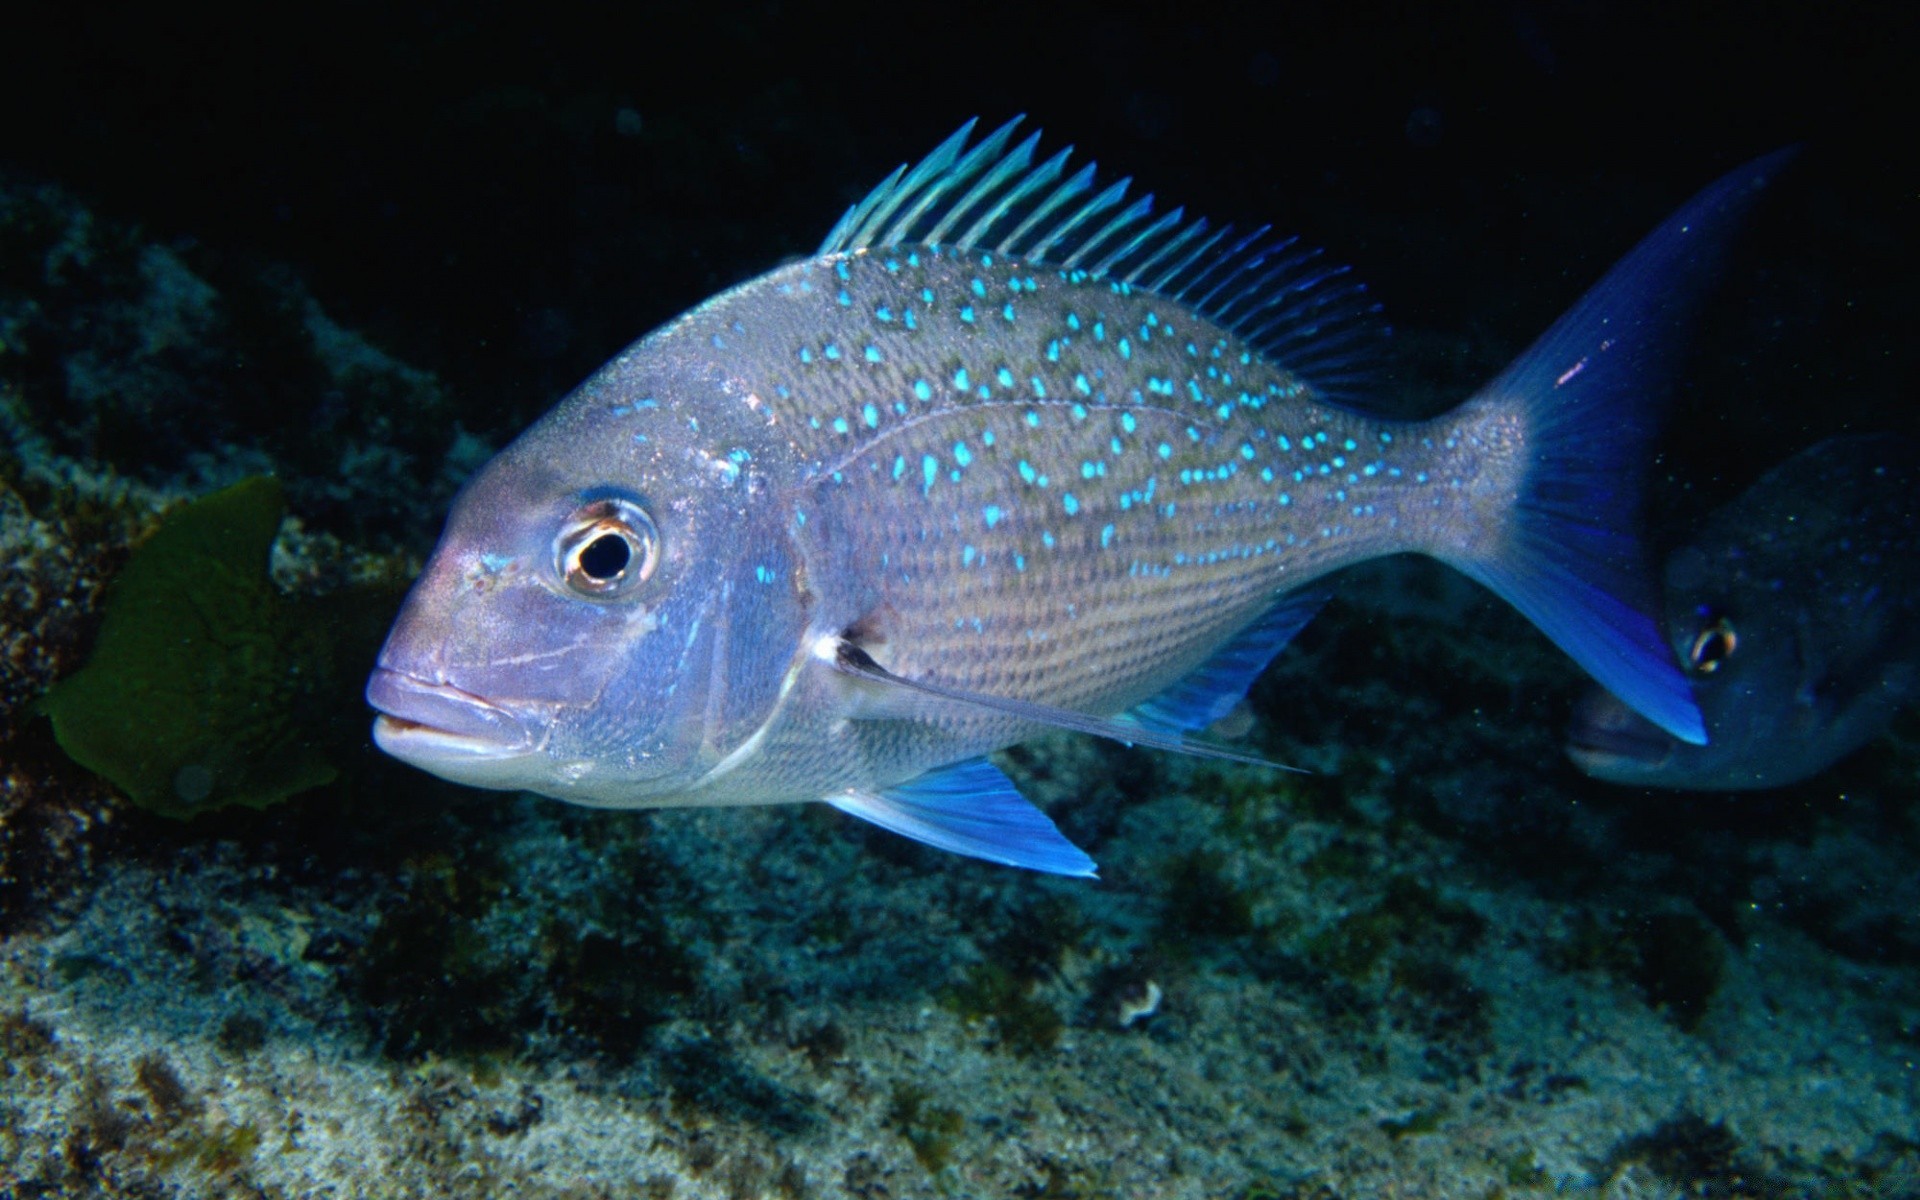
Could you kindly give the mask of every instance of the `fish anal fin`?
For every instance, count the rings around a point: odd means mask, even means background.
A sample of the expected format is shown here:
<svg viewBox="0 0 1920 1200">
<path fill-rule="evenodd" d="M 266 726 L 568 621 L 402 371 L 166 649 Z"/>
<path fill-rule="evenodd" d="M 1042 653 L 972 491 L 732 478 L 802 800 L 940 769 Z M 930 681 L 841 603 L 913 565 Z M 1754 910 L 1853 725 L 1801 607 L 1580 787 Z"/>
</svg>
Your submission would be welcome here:
<svg viewBox="0 0 1920 1200">
<path fill-rule="evenodd" d="M 1263 670 L 1317 614 L 1332 594 L 1323 588 L 1310 588 L 1283 596 L 1266 614 L 1231 639 L 1207 660 L 1175 684 L 1129 710 L 1128 715 L 1143 727 L 1183 733 L 1204 729 L 1227 716 L 1240 703 Z"/>
</svg>

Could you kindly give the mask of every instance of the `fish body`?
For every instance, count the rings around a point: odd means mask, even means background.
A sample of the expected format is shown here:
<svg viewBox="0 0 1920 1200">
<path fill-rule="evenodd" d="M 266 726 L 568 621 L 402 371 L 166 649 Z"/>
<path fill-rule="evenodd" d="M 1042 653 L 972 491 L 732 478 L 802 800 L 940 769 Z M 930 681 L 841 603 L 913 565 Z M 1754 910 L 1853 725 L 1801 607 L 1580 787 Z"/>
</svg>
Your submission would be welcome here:
<svg viewBox="0 0 1920 1200">
<path fill-rule="evenodd" d="M 1339 389 L 1363 357 L 1371 307 L 1357 287 L 1289 244 L 1152 214 L 1150 199 L 1122 206 L 1124 184 L 1094 193 L 1090 167 L 1062 183 L 1064 153 L 1034 166 L 1034 137 L 1009 150 L 1012 123 L 970 147 L 970 126 L 852 210 L 818 253 L 721 294 L 625 350 L 487 465 L 464 490 L 368 684 L 382 748 L 450 779 L 617 808 L 821 801 L 934 845 L 1033 869 L 1088 874 L 1093 866 L 981 756 L 1053 725 L 1229 758 L 1188 736 L 1226 711 L 1325 596 L 1314 582 L 1347 564 L 1407 550 L 1437 555 L 1496 588 L 1636 708 L 1682 738 L 1699 738 L 1698 715 L 1654 621 L 1629 525 L 1652 426 L 1651 373 L 1700 264 L 1773 166 L 1758 163 L 1702 192 L 1492 385 L 1448 415 L 1418 424 L 1369 417 Z"/>
<path fill-rule="evenodd" d="M 1603 693 L 1590 694 L 1576 709 L 1568 751 L 1582 771 L 1613 782 L 1680 789 L 1745 790 L 1784 786 L 1818 773 L 1882 732 L 1897 710 L 1920 692 L 1920 446 L 1896 435 L 1850 435 L 1823 441 L 1780 465 L 1707 520 L 1694 541 L 1670 555 L 1665 568 L 1666 620 L 1670 639 L 1689 673 L 1710 736 L 1706 745 L 1682 744 Z"/>
</svg>

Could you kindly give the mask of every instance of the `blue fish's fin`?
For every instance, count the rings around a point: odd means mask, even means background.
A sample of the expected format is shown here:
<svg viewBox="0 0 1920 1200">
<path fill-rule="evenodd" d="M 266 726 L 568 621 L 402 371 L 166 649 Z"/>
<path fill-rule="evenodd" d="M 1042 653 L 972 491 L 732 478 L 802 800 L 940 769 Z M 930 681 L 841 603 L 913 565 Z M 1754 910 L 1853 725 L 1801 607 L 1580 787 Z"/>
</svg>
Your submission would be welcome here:
<svg viewBox="0 0 1920 1200">
<path fill-rule="evenodd" d="M 966 709 L 986 710 L 1032 723 L 1168 751 L 1302 773 L 1304 769 L 1289 767 L 1251 754 L 1195 740 L 1179 732 L 1155 729 L 1120 718 L 1107 718 L 1031 701 L 982 694 L 897 675 L 876 663 L 863 649 L 843 639 L 834 639 L 815 653 L 843 674 L 895 693 L 906 702 L 895 709 L 879 709 L 884 716 L 925 715 L 944 707 L 959 706 Z"/>
<path fill-rule="evenodd" d="M 1365 390 L 1377 348 L 1388 331 L 1364 287 L 1294 239 L 1271 236 L 1268 226 L 1236 233 L 1175 208 L 1156 215 L 1152 194 L 1127 199 L 1128 178 L 1099 187 L 1091 162 L 1066 177 L 1070 146 L 1035 165 L 1038 132 L 1008 149 L 1022 117 L 1016 117 L 968 148 L 976 121 L 969 121 L 914 167 L 901 166 L 841 218 L 818 251 L 821 256 L 904 245 L 932 245 L 1015 257 L 1115 281 L 1174 299 L 1232 332 L 1325 396 L 1348 401 Z"/>
<path fill-rule="evenodd" d="M 1494 436 L 1518 418 L 1530 460 L 1519 494 L 1499 533 L 1460 553 L 1437 553 L 1508 599 L 1622 702 L 1684 742 L 1705 744 L 1703 720 L 1659 625 L 1652 576 L 1636 538 L 1641 477 L 1650 461 L 1667 383 L 1666 364 L 1736 222 L 1792 152 L 1785 151 L 1748 163 L 1703 190 L 1638 245 L 1454 419 L 1487 421 Z"/>
<path fill-rule="evenodd" d="M 984 758 L 975 758 L 933 771 L 881 793 L 854 791 L 827 797 L 826 802 L 844 812 L 904 836 L 944 850 L 1007 865 L 1068 876 L 1096 877 L 1096 863 L 1061 834 L 1051 819 L 1020 795 L 1010 780 Z"/>
<path fill-rule="evenodd" d="M 1180 732 L 1203 729 L 1226 716 L 1245 696 L 1257 677 L 1281 650 L 1311 621 L 1332 595 L 1326 589 L 1312 588 L 1285 596 L 1257 622 L 1247 628 L 1195 670 L 1169 688 L 1129 710 L 1128 717 L 1149 729 Z"/>
</svg>

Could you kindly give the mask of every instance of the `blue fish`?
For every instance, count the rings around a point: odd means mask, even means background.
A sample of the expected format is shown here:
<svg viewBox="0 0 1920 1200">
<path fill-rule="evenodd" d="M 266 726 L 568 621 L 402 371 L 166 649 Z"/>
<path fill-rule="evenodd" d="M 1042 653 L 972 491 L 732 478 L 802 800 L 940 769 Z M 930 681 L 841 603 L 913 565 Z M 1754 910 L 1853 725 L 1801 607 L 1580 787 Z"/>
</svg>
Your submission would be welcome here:
<svg viewBox="0 0 1920 1200">
<path fill-rule="evenodd" d="M 1680 742 L 1603 693 L 1590 694 L 1576 709 L 1567 751 L 1583 772 L 1613 782 L 1674 789 L 1747 790 L 1783 786 L 1816 774 L 1880 734 L 1900 707 L 1920 695 L 1920 470 L 1920 445 L 1885 434 L 1840 436 L 1817 444 L 1770 471 L 1748 491 L 1710 517 L 1694 540 L 1669 556 L 1665 574 L 1668 634 L 1691 678 L 1711 739 L 1705 746 Z"/>
<path fill-rule="evenodd" d="M 469 481 L 388 639 L 367 689 L 382 749 L 449 780 L 619 808 L 822 801 L 882 827 L 961 854 L 1043 871 L 1091 876 L 1095 867 L 984 755 L 1055 726 L 1167 749 L 1260 761 L 1193 736 L 1231 707 L 1325 597 L 1318 581 L 1347 564 L 1411 550 L 1449 562 L 1506 597 L 1627 705 L 1685 742 L 1704 740 L 1699 711 L 1650 611 L 1652 589 L 1631 531 L 1660 392 L 1659 366 L 1710 258 L 1779 160 L 1763 159 L 1715 183 L 1654 232 L 1512 366 L 1451 413 L 1418 423 L 1369 416 L 1360 382 L 1379 326 L 1363 289 L 1293 242 L 1166 212 L 1023 138 L 1016 120 L 975 142 L 971 121 L 912 169 L 902 167 L 846 214 L 818 252 L 716 296 L 618 354 Z"/>
</svg>

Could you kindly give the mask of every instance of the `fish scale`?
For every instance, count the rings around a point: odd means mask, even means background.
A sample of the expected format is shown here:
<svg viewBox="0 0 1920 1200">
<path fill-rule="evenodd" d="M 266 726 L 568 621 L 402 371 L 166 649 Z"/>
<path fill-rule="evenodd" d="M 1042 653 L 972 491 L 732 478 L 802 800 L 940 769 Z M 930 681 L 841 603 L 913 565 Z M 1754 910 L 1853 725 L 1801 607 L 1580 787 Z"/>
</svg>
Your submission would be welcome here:
<svg viewBox="0 0 1920 1200">
<path fill-rule="evenodd" d="M 1683 741 L 1703 737 L 1698 710 L 1650 612 L 1652 592 L 1633 533 L 1638 481 L 1650 456 L 1661 364 L 1708 259 L 1779 159 L 1755 162 L 1708 188 L 1653 233 L 1500 377 L 1445 416 L 1413 424 L 1368 415 L 1363 384 L 1379 329 L 1365 291 L 1291 240 L 1222 228 L 1153 205 L 1012 137 L 1017 120 L 974 142 L 971 123 L 852 208 L 817 253 L 718 295 L 619 354 L 468 482 L 367 686 L 381 747 L 450 779 L 616 808 L 816 801 L 946 850 L 1039 870 L 1086 876 L 1094 866 L 982 756 L 1053 726 L 1189 753 L 1263 761 L 1194 736 L 1231 707 L 1326 597 L 1317 581 L 1348 564 L 1409 549 L 1442 558 L 1505 596 L 1624 702 Z"/>
<path fill-rule="evenodd" d="M 1432 426 L 1380 421 L 1313 401 L 1311 386 L 1256 356 L 1228 332 L 1189 313 L 1175 326 L 1162 299 L 1068 270 L 932 247 L 906 254 L 862 253 L 797 265 L 703 312 L 682 336 L 711 341 L 749 306 L 766 334 L 728 346 L 779 366 L 746 379 L 812 461 L 798 505 L 810 515 L 802 536 L 834 577 L 861 583 L 839 597 L 848 624 L 872 609 L 889 612 L 887 665 L 959 686 L 993 691 L 1032 679 L 1031 699 L 1110 710 L 1141 698 L 1183 671 L 1278 592 L 1358 560 L 1416 547 L 1434 512 L 1456 517 L 1468 480 L 1498 476 L 1502 464 L 1456 419 Z M 1113 637 L 1126 628 L 1180 630 L 1167 639 Z M 1428 466 L 1409 472 L 1399 465 L 1412 448 Z"/>
</svg>

